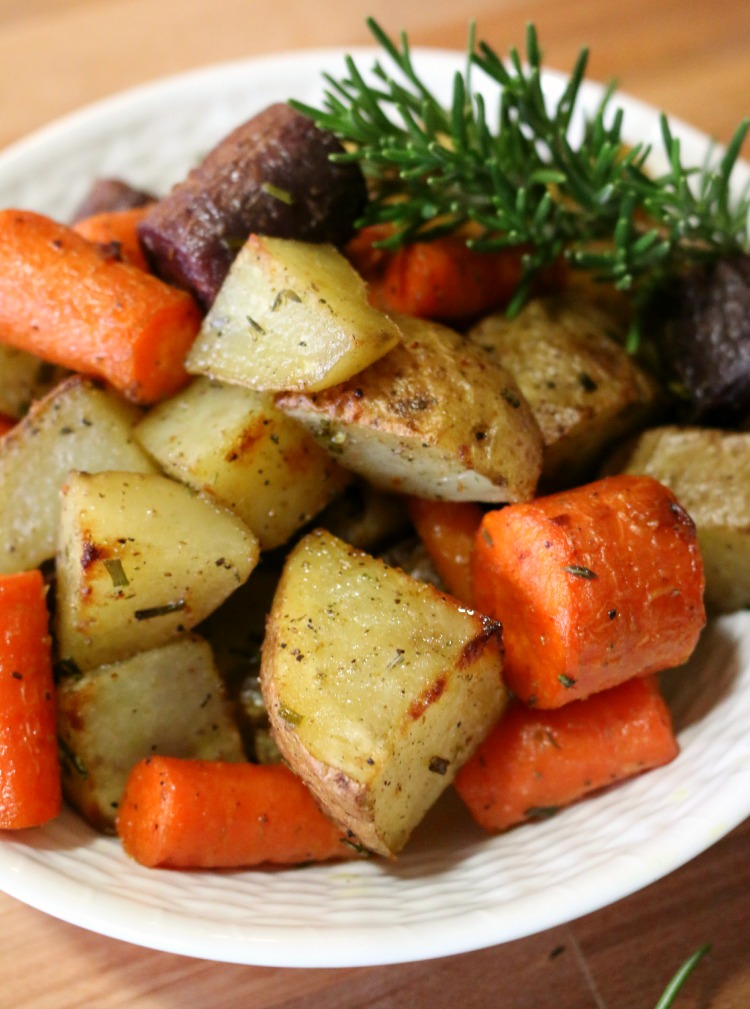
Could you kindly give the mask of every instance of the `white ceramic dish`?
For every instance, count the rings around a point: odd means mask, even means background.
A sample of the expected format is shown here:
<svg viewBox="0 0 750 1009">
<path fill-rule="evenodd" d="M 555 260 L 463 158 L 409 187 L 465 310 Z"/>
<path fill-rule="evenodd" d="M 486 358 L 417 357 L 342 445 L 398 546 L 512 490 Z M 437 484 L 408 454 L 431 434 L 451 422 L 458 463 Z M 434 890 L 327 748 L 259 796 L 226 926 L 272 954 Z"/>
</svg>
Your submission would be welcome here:
<svg viewBox="0 0 750 1009">
<path fill-rule="evenodd" d="M 578 805 L 551 819 L 492 839 L 480 833 L 451 797 L 439 804 L 394 866 L 379 861 L 281 871 L 179 873 L 143 869 L 126 859 L 115 840 L 97 836 L 69 812 L 44 829 L 0 836 L 0 888 L 19 900 L 84 928 L 148 947 L 227 962 L 295 967 L 368 965 L 417 960 L 458 953 L 515 939 L 586 914 L 653 882 L 710 846 L 750 814 L 750 613 L 742 613 L 709 626 L 689 668 L 669 677 L 668 687 L 682 750 L 675 763 Z M 291 97 L 317 101 L 322 87 L 321 69 L 342 67 L 341 52 L 314 51 L 214 67 L 133 90 L 62 120 L 0 154 L 0 205 L 33 208 L 65 219 L 95 176 L 117 174 L 137 185 L 162 192 L 231 127 L 270 102 Z M 656 112 L 621 95 L 628 138 L 660 144 Z M 420 52 L 421 69 L 442 95 L 449 93 L 452 72 L 463 63 L 459 54 Z M 687 127 L 677 126 L 686 156 L 699 163 L 706 153 L 707 139 Z M 594 102 L 601 92 L 593 84 L 584 89 L 583 100 Z M 553 93 L 561 86 L 561 77 L 550 75 L 546 84 Z M 363 66 L 372 53 L 353 52 Z"/>
</svg>

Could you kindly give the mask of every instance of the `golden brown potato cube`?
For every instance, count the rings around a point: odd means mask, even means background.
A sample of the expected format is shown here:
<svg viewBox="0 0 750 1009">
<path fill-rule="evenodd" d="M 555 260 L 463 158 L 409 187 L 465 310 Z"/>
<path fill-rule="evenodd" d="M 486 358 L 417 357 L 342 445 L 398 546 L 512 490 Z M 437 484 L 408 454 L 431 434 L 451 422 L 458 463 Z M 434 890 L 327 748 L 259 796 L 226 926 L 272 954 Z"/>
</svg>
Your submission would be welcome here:
<svg viewBox="0 0 750 1009">
<path fill-rule="evenodd" d="M 530 301 L 514 319 L 499 312 L 479 322 L 468 336 L 512 372 L 541 429 L 544 447 L 542 481 L 545 489 L 574 484 L 591 474 L 606 447 L 643 424 L 658 404 L 658 387 L 614 338 L 619 325 L 604 311 L 569 297 L 548 297 Z"/>
<path fill-rule="evenodd" d="M 319 389 L 344 381 L 373 362 L 397 343 L 401 336 L 395 322 L 368 304 L 366 284 L 340 252 L 330 245 L 252 235 L 237 256 L 207 316 L 187 360 L 188 371 L 260 390 Z"/>
<path fill-rule="evenodd" d="M 32 354 L 14 347 L 0 344 L 0 413 L 15 418 L 19 418 L 25 415 L 34 401 L 45 395 L 65 378 L 68 374 L 65 369 L 50 364 Z"/>
<path fill-rule="evenodd" d="M 225 698 L 223 684 L 215 666 L 209 645 L 195 635 L 83 673 L 62 675 L 57 688 L 58 718 L 65 798 L 99 831 L 113 832 L 118 804 L 130 771 L 137 762 L 155 754 L 211 760 L 240 761 L 246 759 L 239 732 Z"/>
<path fill-rule="evenodd" d="M 350 478 L 314 440 L 304 427 L 278 410 L 269 394 L 199 378 L 178 395 L 157 405 L 138 426 L 134 436 L 170 475 L 226 505 L 252 529 L 264 550 L 280 546 L 333 499 Z"/>
<path fill-rule="evenodd" d="M 347 468 L 367 479 L 382 490 L 433 498 L 507 503 L 532 497 L 541 468 L 541 434 L 532 413 L 512 376 L 502 365 L 454 331 L 435 322 L 402 316 L 397 319 L 405 339 L 372 366 L 341 385 L 315 393 L 280 393 L 276 405 L 299 421 Z"/>
<path fill-rule="evenodd" d="M 391 856 L 402 848 L 410 834 L 500 716 L 507 698 L 502 679 L 501 627 L 493 621 L 469 610 L 432 587 L 337 539 L 321 529 L 306 535 L 289 556 L 271 609 L 262 654 L 261 683 L 276 741 L 287 762 L 307 783 L 327 813 L 369 850 Z"/>
<path fill-rule="evenodd" d="M 96 474 L 72 473 L 63 489 L 57 567 L 56 623 L 59 654 L 83 670 L 118 661 L 135 653 L 160 646 L 185 633 L 210 614 L 247 578 L 257 563 L 259 552 L 257 538 L 237 516 L 167 477 L 155 474 L 105 472 Z"/>
<path fill-rule="evenodd" d="M 647 431 L 619 451 L 608 465 L 608 469 L 650 475 L 670 488 L 695 523 L 705 572 L 705 596 L 707 607 L 714 611 L 731 611 L 750 606 L 750 434 L 695 427 L 664 426 Z"/>
<path fill-rule="evenodd" d="M 0 444 L 0 574 L 34 568 L 55 555 L 60 509 L 60 489 L 71 469 L 93 472 L 114 468 L 124 471 L 154 472 L 157 468 L 132 436 L 133 425 L 140 419 L 140 410 L 90 380 L 77 376 L 67 380 L 34 405 L 28 415 L 6 435 Z"/>
</svg>

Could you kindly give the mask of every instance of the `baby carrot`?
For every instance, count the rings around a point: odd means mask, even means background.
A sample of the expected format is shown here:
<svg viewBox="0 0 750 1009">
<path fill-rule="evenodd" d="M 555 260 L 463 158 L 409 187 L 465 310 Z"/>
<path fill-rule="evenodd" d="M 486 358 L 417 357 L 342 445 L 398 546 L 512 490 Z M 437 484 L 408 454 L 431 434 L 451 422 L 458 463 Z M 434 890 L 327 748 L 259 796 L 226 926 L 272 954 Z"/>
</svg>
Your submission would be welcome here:
<svg viewBox="0 0 750 1009">
<path fill-rule="evenodd" d="M 100 212 L 76 221 L 72 229 L 89 241 L 97 244 L 106 252 L 112 251 L 120 260 L 148 272 L 149 265 L 145 254 L 140 244 L 137 231 L 138 225 L 148 212 L 148 205 L 131 208 Z"/>
<path fill-rule="evenodd" d="M 61 787 L 57 747 L 56 718 L 48 618 L 43 577 L 37 569 L 0 577 L 0 829 L 19 829 L 43 824 L 57 815 L 61 804 Z"/>
<path fill-rule="evenodd" d="M 290 864 L 350 857 L 355 853 L 342 831 L 321 812 L 305 785 L 283 764 L 262 765 L 247 763 L 231 763 L 157 756 L 139 762 L 130 773 L 118 815 L 117 830 L 126 852 L 143 865 L 177 868 L 207 868 L 251 866 L 266 863 Z"/>
<path fill-rule="evenodd" d="M 487 513 L 476 537 L 473 561 L 474 606 L 503 624 L 505 651 L 504 677 L 512 692 L 529 706 L 556 707 L 628 679 L 681 664 L 691 655 L 705 622 L 703 569 L 693 522 L 668 489 L 650 477 L 618 475 L 588 485 Z"/>
<path fill-rule="evenodd" d="M 201 312 L 191 296 L 166 284 L 146 272 L 102 254 L 98 247 L 68 227 L 42 215 L 22 210 L 0 210 L 0 341 L 33 353 L 46 360 L 106 380 L 135 402 L 149 403 L 168 396 L 189 380 L 182 362 L 201 324 Z"/>
<path fill-rule="evenodd" d="M 439 501 L 412 497 L 407 500 L 412 522 L 448 592 L 466 605 L 472 605 L 472 584 L 471 561 L 476 535 L 484 513 L 481 507 L 471 502 Z"/>
<path fill-rule="evenodd" d="M 544 817 L 594 791 L 671 761 L 679 753 L 668 710 L 653 676 L 631 680 L 590 697 L 551 711 L 526 708 L 516 700 L 509 706 L 494 730 L 458 773 L 454 785 L 476 821 L 487 831 L 501 831 L 526 820 Z"/>
<path fill-rule="evenodd" d="M 521 278 L 521 252 L 517 249 L 501 250 L 497 252 L 481 252 L 470 249 L 460 236 L 448 236 L 427 242 L 416 242 L 397 250 L 384 261 L 381 275 L 370 281 L 370 300 L 384 312 L 397 312 L 424 318 L 440 320 L 462 320 L 487 312 L 508 302 Z"/>
<path fill-rule="evenodd" d="M 385 248 L 378 244 L 388 238 L 393 232 L 393 228 L 387 224 L 379 224 L 364 227 L 357 231 L 347 244 L 345 248 L 346 255 L 354 267 L 367 282 L 375 281 L 384 271 L 387 264 L 393 255 L 393 251 Z"/>
</svg>

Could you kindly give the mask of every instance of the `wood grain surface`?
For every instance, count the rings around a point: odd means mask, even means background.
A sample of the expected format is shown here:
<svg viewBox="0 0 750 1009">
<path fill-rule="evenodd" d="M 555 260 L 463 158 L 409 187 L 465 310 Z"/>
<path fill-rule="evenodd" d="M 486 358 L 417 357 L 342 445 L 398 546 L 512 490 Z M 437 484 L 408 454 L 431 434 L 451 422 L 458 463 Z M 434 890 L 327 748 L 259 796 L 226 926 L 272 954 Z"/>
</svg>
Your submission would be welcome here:
<svg viewBox="0 0 750 1009">
<path fill-rule="evenodd" d="M 467 955 L 409 965 L 347 970 L 285 970 L 217 964 L 141 949 L 79 930 L 1 896 L 0 1009 L 193 1009 L 304 1009 L 639 1009 L 652 1009 L 673 970 L 706 941 L 713 946 L 675 1002 L 676 1009 L 748 1009 L 750 998 L 750 820 L 708 852 L 656 884 L 604 910 L 565 926 L 524 940 Z M 601 81 L 616 78 L 624 89 L 726 142 L 741 118 L 750 114 L 750 4 L 744 0 L 522 0 L 430 0 L 426 3 L 385 0 L 285 0 L 272 6 L 249 0 L 0 0 L 0 80 L 2 87 L 0 147 L 79 106 L 132 85 L 208 63 L 304 47 L 368 44 L 364 16 L 373 13 L 390 32 L 406 27 L 414 44 L 462 49 L 470 18 L 476 20 L 480 34 L 501 51 L 522 42 L 525 23 L 536 22 L 548 65 L 567 71 L 583 44 L 591 47 L 590 76 Z"/>
</svg>

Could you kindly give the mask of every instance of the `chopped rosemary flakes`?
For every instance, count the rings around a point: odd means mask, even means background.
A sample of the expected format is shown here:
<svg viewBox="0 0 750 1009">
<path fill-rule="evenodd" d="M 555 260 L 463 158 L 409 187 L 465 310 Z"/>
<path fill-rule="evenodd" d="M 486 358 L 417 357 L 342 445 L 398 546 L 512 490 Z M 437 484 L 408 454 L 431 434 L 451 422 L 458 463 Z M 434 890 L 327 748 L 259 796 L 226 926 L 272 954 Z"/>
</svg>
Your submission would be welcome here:
<svg viewBox="0 0 750 1009">
<path fill-rule="evenodd" d="M 123 567 L 121 560 L 117 558 L 108 558 L 103 561 L 104 566 L 110 576 L 114 588 L 126 587 L 130 584 Z"/>
<path fill-rule="evenodd" d="M 597 574 L 587 567 L 579 565 L 566 565 L 562 569 L 575 577 L 579 577 L 584 579 L 593 580 L 597 578 Z"/>
<path fill-rule="evenodd" d="M 134 616 L 137 621 L 145 620 L 167 615 L 183 610 L 186 605 L 185 600 L 179 600 L 160 606 L 136 610 Z"/>
</svg>

